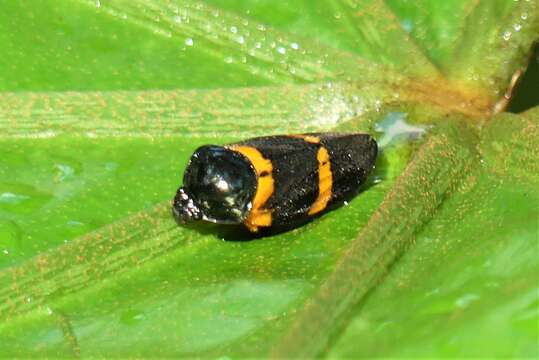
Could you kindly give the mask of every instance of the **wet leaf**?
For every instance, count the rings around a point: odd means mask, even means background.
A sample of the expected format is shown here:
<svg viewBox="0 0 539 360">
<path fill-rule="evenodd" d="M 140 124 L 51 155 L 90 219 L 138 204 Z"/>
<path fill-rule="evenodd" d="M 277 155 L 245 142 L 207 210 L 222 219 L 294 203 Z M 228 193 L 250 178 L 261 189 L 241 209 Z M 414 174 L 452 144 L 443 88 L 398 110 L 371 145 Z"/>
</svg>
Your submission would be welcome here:
<svg viewBox="0 0 539 360">
<path fill-rule="evenodd" d="M 537 287 L 539 143 L 537 108 L 519 115 L 497 113 L 505 108 L 539 31 L 539 8 L 535 1 L 467 1 L 450 3 L 364 0 L 315 2 L 233 1 L 89 0 L 33 1 L 0 4 L 0 45 L 7 56 L 0 57 L 0 228 L 0 356 L 7 357 L 135 357 L 227 357 L 490 356 L 537 356 Z M 351 203 L 291 231 L 252 241 L 245 231 L 213 225 L 179 227 L 170 216 L 170 200 L 181 180 L 182 172 L 192 151 L 201 144 L 228 142 L 257 135 L 329 130 L 370 132 L 377 138 L 382 149 L 371 181 Z"/>
</svg>

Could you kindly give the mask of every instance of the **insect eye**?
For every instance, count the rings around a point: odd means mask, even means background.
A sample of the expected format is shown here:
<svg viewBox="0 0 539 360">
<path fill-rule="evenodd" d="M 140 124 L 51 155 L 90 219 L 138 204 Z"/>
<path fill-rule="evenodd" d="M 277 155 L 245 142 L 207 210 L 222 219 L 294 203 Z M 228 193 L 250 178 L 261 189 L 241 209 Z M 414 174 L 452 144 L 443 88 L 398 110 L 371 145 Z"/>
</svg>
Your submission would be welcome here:
<svg viewBox="0 0 539 360">
<path fill-rule="evenodd" d="M 240 154 L 222 147 L 209 145 L 199 148 L 192 157 L 184 176 L 184 185 L 187 191 L 201 210 L 207 220 L 222 223 L 241 223 L 249 211 L 256 188 L 256 175 L 249 161 Z"/>
</svg>

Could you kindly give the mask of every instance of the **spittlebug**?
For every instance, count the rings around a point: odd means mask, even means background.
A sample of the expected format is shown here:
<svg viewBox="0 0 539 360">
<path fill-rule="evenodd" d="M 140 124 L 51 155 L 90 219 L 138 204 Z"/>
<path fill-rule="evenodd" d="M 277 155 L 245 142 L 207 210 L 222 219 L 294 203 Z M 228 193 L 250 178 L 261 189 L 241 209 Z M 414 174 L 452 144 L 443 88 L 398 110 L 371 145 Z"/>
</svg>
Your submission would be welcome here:
<svg viewBox="0 0 539 360">
<path fill-rule="evenodd" d="M 377 144 L 369 134 L 310 133 L 306 134 L 259 137 L 223 146 L 209 145 L 201 146 L 194 152 L 184 173 L 183 186 L 178 189 L 172 207 L 174 217 L 180 223 L 202 220 L 225 224 L 243 224 L 252 232 L 258 232 L 260 228 L 285 227 L 302 222 L 317 214 L 340 205 L 347 199 L 356 194 L 373 168 L 377 154 Z"/>
</svg>

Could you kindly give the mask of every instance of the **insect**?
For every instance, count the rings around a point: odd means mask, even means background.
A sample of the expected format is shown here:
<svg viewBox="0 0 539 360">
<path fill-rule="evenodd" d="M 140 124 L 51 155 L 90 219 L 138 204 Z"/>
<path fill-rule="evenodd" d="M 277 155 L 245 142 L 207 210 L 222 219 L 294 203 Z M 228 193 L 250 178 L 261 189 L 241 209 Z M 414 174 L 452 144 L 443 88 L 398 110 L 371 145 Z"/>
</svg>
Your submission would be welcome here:
<svg viewBox="0 0 539 360">
<path fill-rule="evenodd" d="M 373 168 L 378 151 L 376 142 L 369 134 L 310 133 L 304 134 L 260 137 L 222 146 L 206 145 L 199 147 L 192 156 L 184 173 L 183 186 L 179 188 L 173 201 L 172 212 L 179 224 L 200 220 L 224 224 L 244 224 L 250 232 L 256 233 L 262 228 L 283 227 L 301 223 L 322 212 L 341 205 L 346 200 L 356 194 Z"/>
</svg>

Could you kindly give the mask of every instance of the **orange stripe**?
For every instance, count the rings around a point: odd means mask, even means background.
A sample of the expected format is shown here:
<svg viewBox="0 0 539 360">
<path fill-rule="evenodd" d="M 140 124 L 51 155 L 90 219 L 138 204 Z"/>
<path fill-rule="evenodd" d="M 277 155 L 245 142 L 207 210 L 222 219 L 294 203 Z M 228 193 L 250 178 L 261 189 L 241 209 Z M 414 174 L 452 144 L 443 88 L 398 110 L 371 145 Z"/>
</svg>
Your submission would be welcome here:
<svg viewBox="0 0 539 360">
<path fill-rule="evenodd" d="M 287 135 L 290 137 L 303 139 L 305 141 L 311 143 L 319 144 L 321 140 L 318 137 L 310 135 L 300 134 L 293 134 L 291 135 Z"/>
<path fill-rule="evenodd" d="M 263 156 L 256 148 L 249 146 L 236 146 L 234 145 L 229 147 L 231 149 L 242 154 L 243 155 L 248 158 L 255 169 L 257 176 L 257 189 L 252 204 L 252 208 L 244 222 L 244 223 L 251 232 L 257 232 L 259 227 L 271 227 L 272 219 L 271 209 L 264 209 L 263 207 L 274 191 L 274 180 L 272 176 L 272 171 L 273 169 L 271 161 L 263 157 Z M 260 175 L 266 173 L 264 177 Z"/>
<path fill-rule="evenodd" d="M 317 198 L 310 208 L 308 212 L 309 215 L 313 215 L 325 209 L 330 199 L 331 199 L 333 182 L 330 164 L 329 154 L 326 148 L 321 146 L 317 153 L 317 158 L 319 166 L 319 194 Z M 316 136 L 305 134 L 294 134 L 289 136 L 296 138 L 300 138 L 307 142 L 317 144 L 321 144 L 321 139 Z"/>
<path fill-rule="evenodd" d="M 328 203 L 331 198 L 333 181 L 330 166 L 330 159 L 329 154 L 326 148 L 320 147 L 317 154 L 317 158 L 319 166 L 319 194 L 317 198 L 310 208 L 308 212 L 309 216 L 315 214 L 325 209 Z"/>
</svg>

